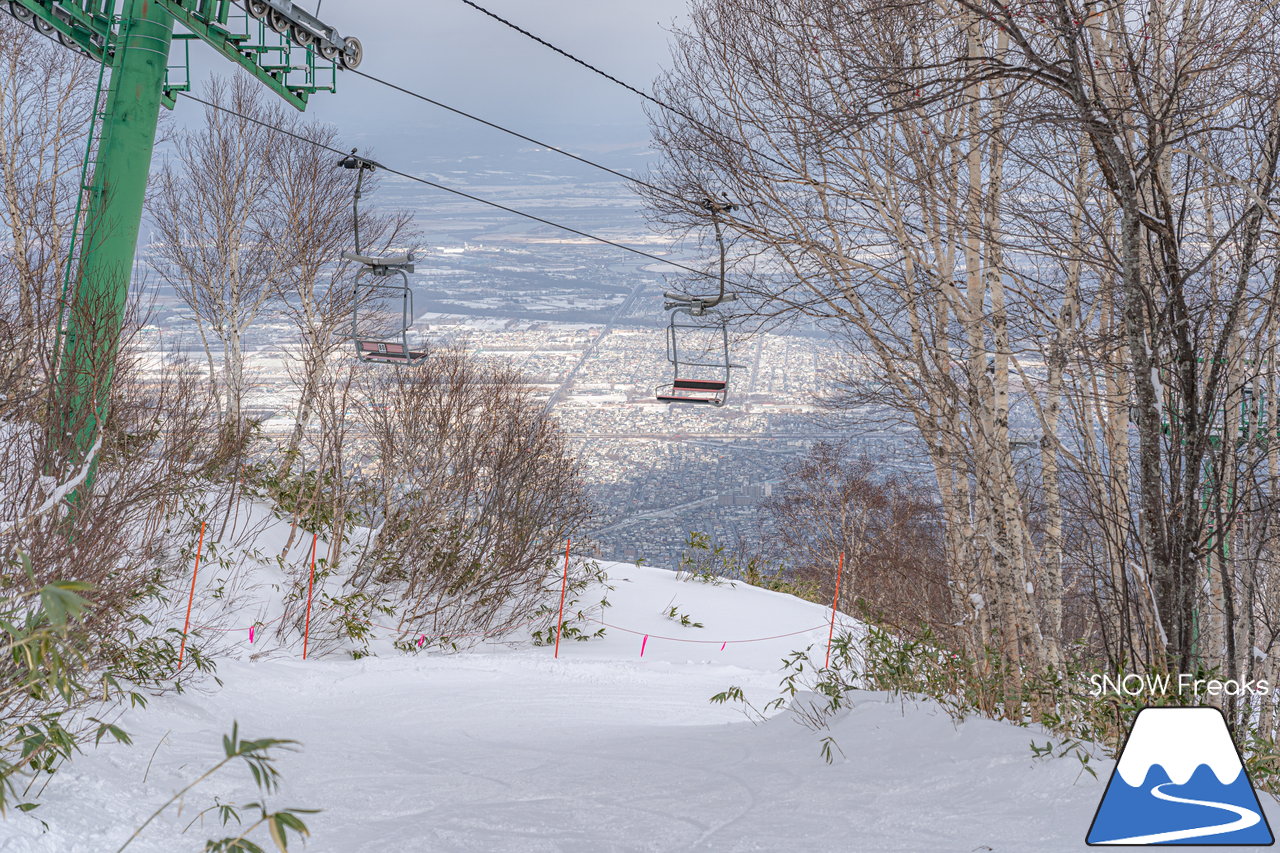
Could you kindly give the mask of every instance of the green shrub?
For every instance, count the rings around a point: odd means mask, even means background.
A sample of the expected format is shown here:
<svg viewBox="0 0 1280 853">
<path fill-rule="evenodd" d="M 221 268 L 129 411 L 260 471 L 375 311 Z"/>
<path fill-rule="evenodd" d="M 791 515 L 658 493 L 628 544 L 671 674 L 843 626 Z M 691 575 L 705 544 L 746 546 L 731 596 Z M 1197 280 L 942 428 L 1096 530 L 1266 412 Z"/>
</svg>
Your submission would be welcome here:
<svg viewBox="0 0 1280 853">
<path fill-rule="evenodd" d="M 189 792 L 232 762 L 241 761 L 246 765 L 263 799 L 243 804 L 217 802 L 203 810 L 188 824 L 188 828 L 208 813 L 216 813 L 223 827 L 234 821 L 239 829 L 236 835 L 205 842 L 205 853 L 264 853 L 263 848 L 248 837 L 261 827 L 265 827 L 270 839 L 281 853 L 287 853 L 290 832 L 304 839 L 309 836 L 309 830 L 299 815 L 317 813 L 315 809 L 286 808 L 270 812 L 264 796 L 278 792 L 280 774 L 276 762 L 278 752 L 297 750 L 297 741 L 284 739 L 266 738 L 255 740 L 242 739 L 238 733 L 238 724 L 234 724 L 231 733 L 223 737 L 224 757 L 171 797 L 151 814 L 118 849 L 116 853 L 126 850 L 156 818 L 173 805 L 182 801 Z M 246 827 L 243 815 L 254 818 Z"/>
</svg>

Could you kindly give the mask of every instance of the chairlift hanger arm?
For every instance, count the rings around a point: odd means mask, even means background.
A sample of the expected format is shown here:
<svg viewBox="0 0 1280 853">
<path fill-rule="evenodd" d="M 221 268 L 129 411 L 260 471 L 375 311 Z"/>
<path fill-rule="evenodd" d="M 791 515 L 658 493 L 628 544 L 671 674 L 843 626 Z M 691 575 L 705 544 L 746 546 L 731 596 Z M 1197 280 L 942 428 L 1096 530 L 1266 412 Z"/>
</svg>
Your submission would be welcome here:
<svg viewBox="0 0 1280 853">
<path fill-rule="evenodd" d="M 708 194 L 699 205 L 711 215 L 720 256 L 719 273 L 719 291 L 713 298 L 666 292 L 665 310 L 671 311 L 667 334 L 667 355 L 675 373 L 672 382 L 657 389 L 657 401 L 669 404 L 702 404 L 720 407 L 727 401 L 731 371 L 737 367 L 730 360 L 728 332 L 725 320 L 713 311 L 709 316 L 707 310 L 737 298 L 735 294 L 726 292 L 727 254 L 720 219 L 735 208 L 725 196 L 717 198 Z M 691 330 L 718 331 L 717 359 L 706 355 L 690 359 L 682 355 L 679 338 Z M 691 320 L 682 323 L 680 315 L 687 315 Z"/>
<path fill-rule="evenodd" d="M 371 159 L 362 156 L 354 148 L 337 162 L 337 167 L 356 171 L 356 183 L 353 196 L 353 225 L 355 252 L 343 252 L 343 259 L 360 264 L 353 286 L 351 337 L 355 345 L 356 356 L 359 361 L 406 366 L 421 365 L 429 355 L 425 349 L 415 351 L 409 343 L 409 330 L 414 320 L 413 296 L 408 277 L 414 270 L 414 252 L 379 257 L 365 255 L 361 246 L 359 203 L 362 194 L 365 172 L 375 172 L 381 166 Z M 386 329 L 368 329 L 362 325 L 362 318 L 370 311 L 369 303 L 386 298 L 387 293 L 400 296 L 400 318 L 397 331 L 390 335 Z"/>
<path fill-rule="evenodd" d="M 736 300 L 736 294 L 726 294 L 727 260 L 721 220 L 722 216 L 730 213 L 735 209 L 735 205 L 728 201 L 727 195 L 722 194 L 722 200 L 708 194 L 698 205 L 710 213 L 719 252 L 719 289 L 716 297 L 703 297 L 664 291 L 664 297 L 668 300 L 663 309 L 685 308 L 697 315 L 724 302 Z"/>
<path fill-rule="evenodd" d="M 362 257 L 363 253 L 361 245 L 359 226 L 359 201 L 362 195 L 364 173 L 376 171 L 379 166 L 375 161 L 359 156 L 357 148 L 353 148 L 350 154 L 338 161 L 338 167 L 357 171 L 357 180 L 353 198 L 353 225 L 355 248 L 355 255 L 347 255 L 348 259 L 354 260 L 372 266 L 398 266 L 402 264 L 379 264 L 373 259 Z M 413 260 L 411 253 L 403 263 L 407 264 Z"/>
</svg>

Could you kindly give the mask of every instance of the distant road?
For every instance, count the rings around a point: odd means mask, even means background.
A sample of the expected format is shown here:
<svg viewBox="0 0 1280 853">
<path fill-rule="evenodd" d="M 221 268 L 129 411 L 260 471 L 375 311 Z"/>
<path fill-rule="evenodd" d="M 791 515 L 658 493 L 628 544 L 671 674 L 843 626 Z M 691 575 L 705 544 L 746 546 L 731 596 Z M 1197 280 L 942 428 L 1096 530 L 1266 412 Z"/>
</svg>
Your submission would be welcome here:
<svg viewBox="0 0 1280 853">
<path fill-rule="evenodd" d="M 586 348 L 567 376 L 550 396 L 544 408 L 544 413 L 550 412 L 571 387 L 573 382 L 581 368 L 594 352 L 601 342 L 621 319 L 625 317 L 632 304 L 644 289 L 649 282 L 641 280 L 615 311 L 594 341 Z"/>
</svg>

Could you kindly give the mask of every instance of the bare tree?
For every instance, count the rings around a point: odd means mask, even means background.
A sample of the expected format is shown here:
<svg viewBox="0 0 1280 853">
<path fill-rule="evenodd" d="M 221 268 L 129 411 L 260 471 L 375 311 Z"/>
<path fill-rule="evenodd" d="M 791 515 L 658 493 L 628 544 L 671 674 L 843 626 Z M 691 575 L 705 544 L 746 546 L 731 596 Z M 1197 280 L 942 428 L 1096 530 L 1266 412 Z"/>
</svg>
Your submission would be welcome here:
<svg viewBox="0 0 1280 853">
<path fill-rule="evenodd" d="M 1256 359 L 1274 311 L 1263 225 L 1271 218 L 1280 144 L 1280 119 L 1274 106 L 1280 85 L 1273 37 L 1277 9 L 1222 2 L 1155 4 L 1120 2 L 1092 11 L 1057 1 L 1037 5 L 1030 16 L 996 3 L 957 0 L 956 10 L 1003 30 L 1003 43 L 953 66 L 953 78 L 981 76 L 1006 80 L 1022 90 L 1022 119 L 1084 141 L 1092 169 L 1112 208 L 1109 220 L 1098 223 L 1114 236 L 1109 263 L 1120 302 L 1138 436 L 1135 470 L 1141 523 L 1136 526 L 1142 575 L 1153 578 L 1168 656 L 1184 670 L 1200 655 L 1197 596 L 1207 567 L 1204 550 L 1213 511 L 1225 496 L 1223 472 L 1207 476 L 1226 426 L 1222 420 L 1255 370 L 1242 369 L 1246 358 Z"/>
<path fill-rule="evenodd" d="M 819 443 L 790 472 L 781 490 L 764 505 L 765 528 L 771 553 L 803 581 L 813 581 L 830 601 L 834 579 L 831 569 L 841 553 L 845 559 L 840 592 L 840 609 L 862 614 L 906 632 L 949 626 L 956 621 L 948 581 L 940 519 L 932 495 L 900 474 L 884 474 L 869 457 L 854 457 L 848 442 L 837 444 Z"/>
<path fill-rule="evenodd" d="M 0 281 L 12 289 L 14 307 L 9 332 L 29 334 L 33 338 L 8 352 L 16 360 L 0 368 L 0 373 L 10 374 L 15 382 L 2 387 L 16 388 L 52 371 L 52 341 L 58 315 L 65 307 L 63 292 L 66 257 L 80 186 L 97 66 L 78 58 L 9 16 L 0 16 Z"/>
<path fill-rule="evenodd" d="M 917 427 L 932 464 L 944 517 L 955 607 L 968 627 L 968 644 L 977 652 L 995 646 L 1006 659 L 1034 667 L 1059 660 L 1057 559 L 1033 540 L 1030 509 L 1016 479 L 1010 423 L 1011 392 L 1027 342 L 1012 338 L 1025 297 L 1001 242 L 1007 196 L 1018 184 L 1007 171 L 1008 139 L 999 131 L 1010 94 L 1003 85 L 974 84 L 939 97 L 932 113 L 922 108 L 913 90 L 894 91 L 854 66 L 859 60 L 875 64 L 883 53 L 917 55 L 942 48 L 974 50 L 966 36 L 907 28 L 852 5 L 808 0 L 774 3 L 752 0 L 718 0 L 699 5 L 676 51 L 676 65 L 661 91 L 697 123 L 669 115 L 655 116 L 657 138 L 667 157 L 650 200 L 657 217 L 677 227 L 695 224 L 700 211 L 686 201 L 712 191 L 725 191 L 740 207 L 725 225 L 752 263 L 734 272 L 752 297 L 741 303 L 766 318 L 802 314 L 818 319 L 845 341 L 851 357 L 844 384 L 844 403 L 886 405 Z M 850 105 L 887 98 L 897 106 L 881 120 L 850 126 Z"/>
<path fill-rule="evenodd" d="M 245 335 L 278 293 L 278 282 L 295 260 L 282 252 L 272 206 L 281 202 L 276 193 L 276 162 L 271 153 L 278 141 L 266 126 L 285 121 L 283 107 L 266 101 L 258 86 L 241 74 L 228 81 L 215 79 L 208 84 L 205 99 L 229 111 L 206 107 L 205 127 L 196 132 L 178 134 L 175 160 L 166 164 L 156 177 L 157 190 L 151 208 L 158 234 L 158 270 L 191 311 L 204 347 L 211 388 L 220 400 L 225 426 L 233 432 L 241 429 L 247 383 L 244 346 Z M 220 349 L 220 358 L 214 360 L 214 341 Z"/>
<path fill-rule="evenodd" d="M 158 507 L 172 505 L 221 471 L 214 415 L 198 376 L 181 364 L 156 364 L 134 348 L 132 339 L 143 319 L 134 305 L 128 313 L 121 348 L 80 366 L 93 378 L 114 372 L 109 418 L 86 455 L 70 462 L 65 443 L 49 442 L 40 420 L 46 408 L 9 395 L 0 401 L 0 604 L 6 626 L 3 640 L 9 653 L 0 657 L 0 788 L 27 774 L 54 769 L 83 743 L 109 732 L 100 720 L 115 703 L 127 701 L 131 691 L 168 691 L 203 658 L 189 653 L 185 672 L 178 667 L 178 645 L 149 619 L 169 596 L 178 564 L 169 520 L 157 515 Z M 13 291 L 0 288 L 0 363 L 8 363 L 36 337 L 22 327 L 24 321 Z M 103 307 L 78 300 L 71 310 L 93 317 Z M 93 489 L 82 489 L 92 465 L 98 468 Z M 60 419 L 59 424 L 74 434 L 84 423 Z M 81 418 L 92 417 L 93 407 L 85 407 Z M 77 595 L 89 601 L 82 610 Z"/>
<path fill-rule="evenodd" d="M 54 374 L 60 321 L 74 320 L 84 330 L 116 313 L 91 296 L 64 297 L 76 291 L 77 265 L 67 263 L 81 186 L 98 67 L 0 15 L 0 350 L 0 607 L 6 627 L 0 673 L 0 803 L 18 777 L 56 769 L 82 742 L 111 733 L 96 717 L 131 691 L 170 689 L 179 677 L 176 643 L 146 620 L 167 597 L 175 560 L 169 523 L 161 509 L 223 472 L 212 412 L 202 384 L 186 367 L 142 352 L 134 337 L 147 320 L 147 306 L 133 299 L 127 309 L 117 347 L 87 353 L 75 364 L 87 387 L 106 388 L 103 376 L 114 375 L 109 397 L 78 408 L 80 420 L 72 420 L 66 397 L 78 392 Z M 68 453 L 69 440 L 103 409 L 110 412 L 86 457 Z M 92 465 L 98 470 L 93 489 L 83 489 Z M 80 256 L 94 247 L 77 245 Z"/>
<path fill-rule="evenodd" d="M 1257 636 L 1266 580 L 1259 562 L 1238 560 L 1244 541 L 1260 556 L 1270 546 L 1245 538 L 1275 496 L 1275 324 L 1274 181 L 1280 147 L 1274 7 L 1222 2 L 1121 2 L 1083 7 L 1064 0 L 1009 4 L 988 0 L 952 0 L 944 3 L 708 0 L 697 7 L 664 93 L 697 121 L 655 115 L 660 143 L 668 155 L 652 205 L 662 221 L 688 227 L 697 214 L 685 201 L 708 187 L 727 189 L 742 213 L 727 225 L 754 263 L 750 284 L 757 314 L 805 313 L 830 322 L 852 352 L 843 402 L 886 406 L 915 423 L 934 465 L 960 607 L 972 601 L 970 643 L 976 648 L 993 645 L 1021 669 L 1058 662 L 1064 633 L 1079 631 L 1114 662 L 1259 672 L 1249 638 Z M 1018 448 L 1030 441 L 1039 459 L 1019 461 Z"/>
<path fill-rule="evenodd" d="M 542 582 L 554 572 L 560 545 L 588 519 L 591 511 L 577 465 L 569 455 L 562 435 L 510 369 L 476 364 L 457 351 L 437 353 L 420 366 L 368 376 L 356 406 L 372 443 L 370 483 L 381 503 L 376 510 L 374 534 L 350 580 L 351 587 L 379 598 L 393 596 L 401 603 L 401 627 L 435 636 L 499 630 L 527 617 L 543 596 Z"/>
</svg>

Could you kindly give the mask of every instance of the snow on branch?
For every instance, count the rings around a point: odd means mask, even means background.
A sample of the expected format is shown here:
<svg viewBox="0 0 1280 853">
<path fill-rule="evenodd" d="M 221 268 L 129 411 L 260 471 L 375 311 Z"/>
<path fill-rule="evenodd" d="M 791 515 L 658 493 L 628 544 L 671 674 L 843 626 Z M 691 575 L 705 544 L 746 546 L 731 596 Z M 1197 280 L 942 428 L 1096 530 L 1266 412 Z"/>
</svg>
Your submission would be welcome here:
<svg viewBox="0 0 1280 853">
<path fill-rule="evenodd" d="M 103 438 L 100 432 L 77 473 L 72 479 L 55 487 L 47 499 L 30 514 L 23 518 L 8 522 L 0 522 L 0 535 L 6 534 L 31 522 L 54 509 L 73 491 L 85 482 L 88 477 L 102 444 Z"/>
</svg>

